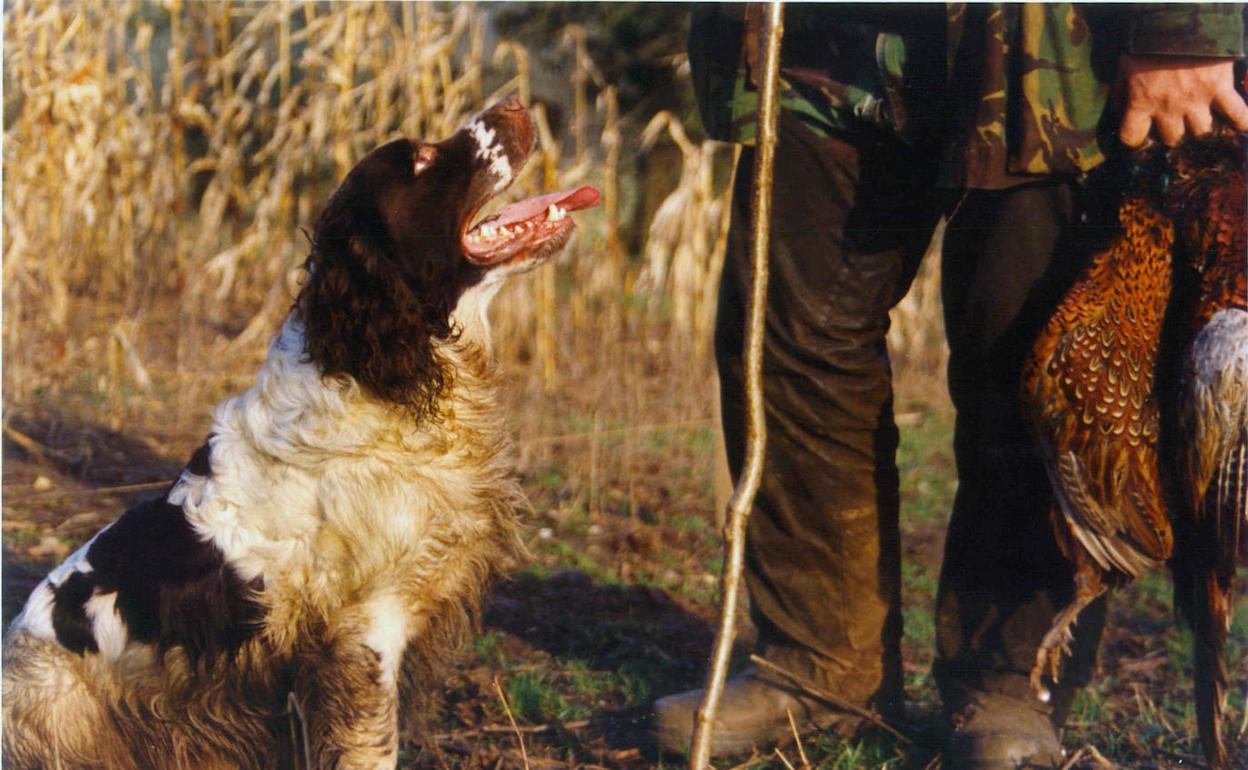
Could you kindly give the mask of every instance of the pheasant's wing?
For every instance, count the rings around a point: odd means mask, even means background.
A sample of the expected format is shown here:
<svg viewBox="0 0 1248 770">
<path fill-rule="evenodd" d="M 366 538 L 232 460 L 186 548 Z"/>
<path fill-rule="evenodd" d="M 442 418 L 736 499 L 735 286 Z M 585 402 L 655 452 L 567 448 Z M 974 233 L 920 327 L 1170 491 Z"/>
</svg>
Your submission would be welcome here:
<svg viewBox="0 0 1248 770">
<path fill-rule="evenodd" d="M 1154 513 L 1143 506 L 1127 507 L 1121 506 L 1109 507 L 1101 503 L 1101 498 L 1114 496 L 1096 493 L 1087 481 L 1093 477 L 1075 452 L 1067 451 L 1056 459 L 1057 493 L 1058 503 L 1073 535 L 1104 571 L 1115 570 L 1135 577 L 1159 565 L 1163 559 L 1164 539 L 1149 529 Z"/>
<path fill-rule="evenodd" d="M 1120 216 L 1124 228 L 1105 250 L 1094 255 L 1091 265 L 1067 294 L 1037 340 L 1024 372 L 1023 404 L 1036 433 L 1063 518 L 1071 534 L 1103 570 L 1136 575 L 1168 558 L 1173 540 L 1161 493 L 1157 454 L 1158 412 L 1152 389 L 1156 351 L 1169 290 L 1169 251 L 1173 234 L 1164 218 L 1140 197 L 1125 200 Z"/>
<path fill-rule="evenodd" d="M 1185 356 L 1180 382 L 1179 422 L 1182 446 L 1179 480 L 1186 497 L 1183 515 L 1193 516 L 1192 529 L 1199 541 L 1197 548 L 1207 556 L 1213 556 L 1214 570 L 1222 580 L 1229 581 L 1235 570 L 1238 549 L 1247 547 L 1248 533 L 1248 312 L 1232 307 L 1217 312 L 1193 340 Z"/>
<path fill-rule="evenodd" d="M 1116 570 L 1135 577 L 1168 557 L 1171 546 L 1170 528 L 1161 497 L 1157 458 L 1158 420 L 1157 407 L 1151 395 L 1151 362 L 1122 350 L 1106 351 L 1120 331 L 1097 328 L 1113 326 L 1113 321 L 1104 317 L 1067 334 L 1047 368 L 1051 376 L 1040 378 L 1032 394 L 1037 409 L 1033 420 L 1048 474 L 1063 517 L 1072 534 L 1104 571 Z"/>
</svg>

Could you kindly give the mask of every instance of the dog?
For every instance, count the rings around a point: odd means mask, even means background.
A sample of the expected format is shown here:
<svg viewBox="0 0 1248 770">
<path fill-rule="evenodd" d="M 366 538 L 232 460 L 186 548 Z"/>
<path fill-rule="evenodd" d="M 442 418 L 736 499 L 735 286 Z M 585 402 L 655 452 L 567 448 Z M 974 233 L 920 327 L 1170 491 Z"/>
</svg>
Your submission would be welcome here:
<svg viewBox="0 0 1248 770">
<path fill-rule="evenodd" d="M 597 204 L 598 193 L 592 186 L 520 201 L 474 223 L 483 205 L 508 187 L 536 144 L 528 111 L 514 96 L 484 111 L 444 142 L 399 139 L 375 149 L 355 166 L 331 197 L 314 229 L 304 284 L 251 389 L 216 408 L 210 435 L 165 495 L 130 509 L 55 569 L 34 591 L 9 630 L 3 653 L 3 757 L 8 770 L 146 769 L 395 768 L 403 719 L 454 641 L 470 628 L 485 585 L 518 548 L 518 514 L 524 503 L 495 395 L 497 372 L 489 344 L 488 304 L 507 276 L 532 268 L 564 247 L 575 227 L 567 212 Z"/>
</svg>

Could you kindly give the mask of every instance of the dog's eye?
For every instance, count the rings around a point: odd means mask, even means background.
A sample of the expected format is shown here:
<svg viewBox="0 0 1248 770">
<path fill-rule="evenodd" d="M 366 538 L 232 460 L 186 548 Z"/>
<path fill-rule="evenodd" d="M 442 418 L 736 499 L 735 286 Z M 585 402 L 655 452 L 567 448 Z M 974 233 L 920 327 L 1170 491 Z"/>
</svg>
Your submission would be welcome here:
<svg viewBox="0 0 1248 770">
<path fill-rule="evenodd" d="M 414 175 L 418 175 L 430 166 L 433 162 L 437 154 L 437 150 L 434 146 L 421 144 L 417 149 L 414 155 L 413 166 L 413 171 Z"/>
</svg>

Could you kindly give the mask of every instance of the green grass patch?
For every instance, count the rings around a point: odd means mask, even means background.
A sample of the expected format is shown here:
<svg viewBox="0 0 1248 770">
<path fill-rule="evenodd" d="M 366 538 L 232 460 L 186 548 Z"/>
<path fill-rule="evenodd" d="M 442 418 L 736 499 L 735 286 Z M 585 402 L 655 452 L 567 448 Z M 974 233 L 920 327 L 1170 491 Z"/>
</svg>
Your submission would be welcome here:
<svg viewBox="0 0 1248 770">
<path fill-rule="evenodd" d="M 548 660 L 540 669 L 521 671 L 506 684 L 508 702 L 517 720 L 535 724 L 572 721 L 587 718 L 609 704 L 633 706 L 653 700 L 663 687 L 663 683 L 670 675 L 665 666 L 656 661 L 636 660 L 627 662 L 616 670 L 592 670 L 584 660 L 563 658 Z"/>
<path fill-rule="evenodd" d="M 556 537 L 541 541 L 537 549 L 545 566 L 545 570 L 533 570 L 531 565 L 521 570 L 520 574 L 539 578 L 547 577 L 553 572 L 569 568 L 583 572 L 596 582 L 612 585 L 620 585 L 620 579 L 615 572 L 601 565 L 585 552 Z"/>
<path fill-rule="evenodd" d="M 1066 723 L 1070 728 L 1091 729 L 1101 726 L 1107 717 L 1105 705 L 1099 688 L 1091 687 L 1082 690 L 1077 694 L 1072 706 Z"/>
<path fill-rule="evenodd" d="M 903 609 L 904 634 L 907 639 L 917 646 L 930 646 L 935 644 L 935 624 L 931 608 L 927 606 L 921 607 L 907 607 Z"/>
<path fill-rule="evenodd" d="M 934 597 L 938 586 L 938 571 L 930 565 L 920 564 L 911 559 L 903 562 L 902 567 L 903 591 L 912 592 Z"/>
<path fill-rule="evenodd" d="M 864 768 L 878 768 L 882 770 L 901 767 L 905 757 L 893 740 L 881 737 L 877 738 L 842 740 L 833 735 L 826 734 L 817 737 L 814 741 L 817 754 L 807 749 L 808 755 L 815 754 L 811 758 L 813 766 L 819 770 L 860 770 Z M 788 752 L 792 762 L 795 749 Z"/>
<path fill-rule="evenodd" d="M 688 515 L 674 515 L 669 518 L 666 523 L 670 528 L 680 531 L 699 532 L 707 530 L 712 526 L 706 517 L 700 514 L 690 514 Z"/>
<path fill-rule="evenodd" d="M 541 488 L 552 491 L 559 491 L 567 482 L 561 469 L 555 468 L 547 468 L 535 473 L 532 480 L 535 485 Z"/>
<path fill-rule="evenodd" d="M 1229 634 L 1226 652 L 1228 661 L 1241 661 L 1248 657 L 1248 601 L 1241 595 L 1235 597 L 1237 610 L 1233 616 Z M 1244 588 L 1241 582 L 1238 587 Z"/>
<path fill-rule="evenodd" d="M 25 526 L 19 528 L 15 527 L 10 529 L 4 533 L 4 538 L 6 545 L 16 550 L 23 551 L 38 545 L 41 541 L 43 536 L 41 532 L 34 528 L 34 525 L 30 525 L 30 529 Z"/>
<path fill-rule="evenodd" d="M 520 673 L 509 681 L 506 688 L 511 711 L 517 720 L 535 724 L 540 724 L 551 721 L 562 721 L 569 718 L 569 706 L 567 701 L 559 691 L 551 674 L 541 670 Z"/>
<path fill-rule="evenodd" d="M 897 459 L 900 476 L 903 520 L 912 523 L 943 521 L 947 520 L 957 486 L 954 457 L 952 449 L 953 431 L 953 414 L 944 410 L 931 410 L 923 412 L 917 423 L 901 427 Z"/>
<path fill-rule="evenodd" d="M 483 634 L 475 638 L 472 645 L 474 658 L 481 664 L 499 669 L 503 669 L 507 661 L 503 648 L 504 636 L 501 632 L 492 631 Z"/>
</svg>

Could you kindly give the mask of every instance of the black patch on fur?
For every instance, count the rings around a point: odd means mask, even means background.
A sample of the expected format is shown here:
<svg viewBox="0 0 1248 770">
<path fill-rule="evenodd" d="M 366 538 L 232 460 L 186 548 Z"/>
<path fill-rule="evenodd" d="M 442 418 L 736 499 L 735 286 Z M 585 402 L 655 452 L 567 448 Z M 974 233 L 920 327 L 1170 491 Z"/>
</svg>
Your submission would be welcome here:
<svg viewBox="0 0 1248 770">
<path fill-rule="evenodd" d="M 236 649 L 257 630 L 263 611 L 253 597 L 263 586 L 244 583 L 225 563 L 219 548 L 198 538 L 181 508 L 170 504 L 163 498 L 138 504 L 96 537 L 86 555 L 92 572 L 73 572 L 61 585 L 53 587 L 52 625 L 59 643 L 75 653 L 98 652 L 92 621 L 86 616 L 85 603 L 95 594 L 116 593 L 115 608 L 127 630 L 129 639 L 157 645 L 162 651 L 177 645 L 184 648 L 189 658 L 196 659 Z M 211 477 L 211 433 L 185 467 L 191 474 Z"/>
<path fill-rule="evenodd" d="M 94 637 L 92 620 L 86 616 L 85 604 L 93 594 L 95 582 L 91 574 L 74 571 L 63 583 L 52 588 L 55 598 L 52 611 L 52 623 L 58 643 L 71 651 L 80 654 L 87 652 L 98 652 L 98 646 Z"/>
<path fill-rule="evenodd" d="M 162 651 L 180 645 L 192 660 L 234 651 L 258 630 L 263 611 L 253 596 L 262 586 L 245 584 L 226 563 L 218 547 L 197 537 L 181 508 L 159 498 L 135 506 L 96 538 L 87 554 L 100 592 L 117 591 L 116 606 L 132 640 L 154 644 Z"/>
<path fill-rule="evenodd" d="M 206 438 L 204 442 L 193 454 L 186 466 L 186 470 L 193 474 L 203 477 L 212 477 L 212 472 L 210 460 L 211 454 L 211 440 L 215 434 L 210 433 Z"/>
</svg>

